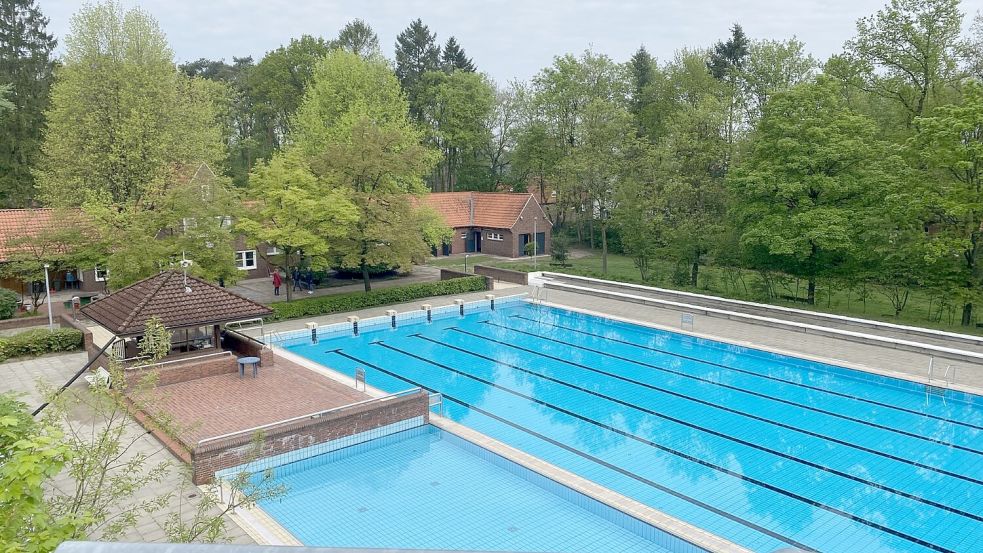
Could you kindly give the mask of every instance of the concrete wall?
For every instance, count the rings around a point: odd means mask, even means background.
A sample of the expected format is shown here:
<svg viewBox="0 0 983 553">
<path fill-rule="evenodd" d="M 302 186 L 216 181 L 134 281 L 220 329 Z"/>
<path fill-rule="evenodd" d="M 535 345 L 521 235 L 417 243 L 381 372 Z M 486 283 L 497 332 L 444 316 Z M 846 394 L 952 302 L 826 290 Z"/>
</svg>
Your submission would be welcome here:
<svg viewBox="0 0 983 553">
<path fill-rule="evenodd" d="M 429 395 L 425 390 L 411 395 L 355 405 L 329 412 L 315 419 L 307 418 L 264 430 L 264 439 L 260 453 L 256 451 L 252 442 L 254 435 L 245 433 L 204 443 L 192 453 L 193 483 L 198 484 L 211 482 L 216 471 L 245 464 L 261 458 L 285 453 L 367 431 L 408 419 L 423 417 L 425 422 L 429 420 Z"/>
<path fill-rule="evenodd" d="M 472 274 L 445 268 L 440 268 L 440 281 L 476 276 Z M 494 290 L 494 279 L 487 276 L 485 278 L 485 290 Z"/>
<path fill-rule="evenodd" d="M 496 280 L 524 285 L 528 285 L 528 273 L 524 272 L 486 266 L 480 265 L 475 265 L 474 270 L 475 274 L 491 277 Z"/>
</svg>

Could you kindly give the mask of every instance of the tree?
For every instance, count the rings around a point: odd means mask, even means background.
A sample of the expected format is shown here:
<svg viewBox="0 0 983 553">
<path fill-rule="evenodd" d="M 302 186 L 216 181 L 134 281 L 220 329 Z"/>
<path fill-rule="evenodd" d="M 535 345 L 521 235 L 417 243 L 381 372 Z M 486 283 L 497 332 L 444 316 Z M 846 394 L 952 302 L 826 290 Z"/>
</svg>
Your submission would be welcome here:
<svg viewBox="0 0 983 553">
<path fill-rule="evenodd" d="M 721 80 L 727 80 L 732 79 L 743 70 L 750 53 L 750 42 L 740 25 L 735 23 L 731 28 L 731 35 L 726 42 L 718 41 L 710 52 L 707 63 L 707 68 L 714 77 Z"/>
<path fill-rule="evenodd" d="M 833 79 L 821 78 L 775 94 L 766 106 L 749 156 L 729 180 L 741 229 L 741 245 L 756 253 L 764 267 L 781 270 L 808 281 L 807 302 L 814 304 L 817 278 L 833 274 L 863 250 L 861 221 L 871 220 L 891 181 L 889 167 L 901 165 L 901 161 L 876 139 L 873 121 L 849 111 L 839 96 L 839 85 Z"/>
<path fill-rule="evenodd" d="M 422 177 L 433 168 L 435 160 L 434 152 L 422 145 L 423 135 L 408 117 L 407 102 L 394 75 L 385 61 L 377 59 L 365 60 L 345 51 L 333 51 L 319 63 L 308 91 L 294 121 L 293 143 L 289 155 L 295 155 L 309 165 L 314 176 L 330 188 L 343 190 L 356 206 L 357 215 L 344 238 L 338 241 L 335 255 L 342 267 L 362 272 L 366 292 L 370 289 L 369 273 L 376 267 L 401 268 L 425 257 L 429 248 L 422 238 L 423 221 L 410 200 L 410 195 L 424 190 Z"/>
<path fill-rule="evenodd" d="M 317 178 L 307 165 L 294 156 L 277 155 L 269 162 L 260 164 L 254 169 L 250 179 L 250 196 L 255 201 L 237 222 L 236 229 L 254 242 L 268 244 L 280 252 L 275 259 L 266 259 L 270 263 L 287 269 L 287 301 L 291 301 L 290 268 L 299 266 L 303 255 L 314 268 L 326 268 L 330 266 L 339 240 L 346 236 L 357 219 L 356 208 L 346 190 L 332 186 Z"/>
<path fill-rule="evenodd" d="M 15 106 L 8 98 L 12 91 L 12 85 L 6 84 L 4 85 L 0 85 L 0 117 L 2 117 L 5 112 L 9 112 L 14 110 Z"/>
<path fill-rule="evenodd" d="M 420 98 L 422 91 L 424 75 L 429 72 L 440 70 L 440 49 L 436 43 L 436 35 L 430 32 L 429 28 L 418 18 L 410 23 L 408 27 L 397 36 L 395 48 L 395 73 L 409 103 L 409 109 L 412 116 L 420 121 L 424 115 Z"/>
<path fill-rule="evenodd" d="M 756 125 L 764 106 L 773 93 L 784 90 L 813 78 L 817 68 L 817 61 L 804 51 L 805 44 L 794 38 L 786 41 L 758 40 L 751 42 L 747 61 L 743 69 L 742 80 L 746 88 L 745 95 L 746 99 L 747 119 L 752 127 Z"/>
<path fill-rule="evenodd" d="M 292 39 L 287 46 L 282 46 L 266 54 L 249 74 L 248 88 L 259 123 L 263 131 L 263 152 L 271 153 L 281 147 L 290 131 L 290 121 L 301 102 L 317 62 L 331 50 L 331 44 L 319 37 L 304 35 L 298 39 Z"/>
<path fill-rule="evenodd" d="M 654 81 L 656 66 L 656 61 L 647 51 L 643 45 L 635 52 L 629 62 L 629 67 L 631 86 L 631 111 L 637 118 L 642 111 L 645 101 L 646 90 L 650 87 Z"/>
<path fill-rule="evenodd" d="M 931 213 L 926 223 L 935 228 L 931 242 L 934 247 L 934 258 L 956 262 L 958 267 L 948 285 L 963 299 L 962 324 L 968 325 L 972 323 L 974 303 L 979 301 L 983 287 L 983 273 L 979 261 L 983 232 L 980 227 L 983 222 L 983 85 L 972 83 L 966 86 L 961 104 L 937 107 L 932 116 L 914 120 L 918 130 L 912 142 L 920 162 L 928 171 L 924 182 L 927 186 L 914 189 L 911 193 L 915 198 L 928 203 Z"/>
<path fill-rule="evenodd" d="M 52 53 L 56 45 L 54 37 L 46 31 L 48 21 L 33 0 L 1 0 L 0 5 L 0 207 L 26 207 L 34 198 L 34 178 L 31 171 L 38 157 L 44 125 L 44 113 L 47 108 L 54 64 Z M 17 108 L 11 113 L 4 114 L 5 97 L 8 111 Z M 5 94 L 4 86 L 9 87 Z"/>
<path fill-rule="evenodd" d="M 959 0 L 892 0 L 889 4 L 875 14 L 857 21 L 857 36 L 846 44 L 847 51 L 863 66 L 862 85 L 867 91 L 892 101 L 902 109 L 906 122 L 909 126 L 915 118 L 923 115 L 935 95 L 941 92 L 942 87 L 956 79 L 956 66 L 962 17 L 959 7 Z"/>
<path fill-rule="evenodd" d="M 333 44 L 334 46 L 348 51 L 366 59 L 381 55 L 378 36 L 368 24 L 363 19 L 354 19 L 346 24 L 341 30 Z"/>
<path fill-rule="evenodd" d="M 48 125 L 36 176 L 43 199 L 52 205 L 77 206 L 94 196 L 118 206 L 141 204 L 168 186 L 183 169 L 205 163 L 220 168 L 224 153 L 213 97 L 200 81 L 192 80 L 175 69 L 169 47 L 154 18 L 138 8 L 125 11 L 116 3 L 85 5 L 72 19 L 72 31 L 66 38 L 65 60 L 52 89 L 51 106 L 47 113 Z"/>
<path fill-rule="evenodd" d="M 441 56 L 441 63 L 443 70 L 449 73 L 456 71 L 475 72 L 476 69 L 471 58 L 467 57 L 463 49 L 458 43 L 455 37 L 450 36 L 445 44 Z"/>
<path fill-rule="evenodd" d="M 458 182 L 458 173 L 465 165 L 476 163 L 478 154 L 487 147 L 492 137 L 488 124 L 495 108 L 495 92 L 493 86 L 484 75 L 457 70 L 450 73 L 432 72 L 425 75 L 424 119 L 432 126 L 432 142 L 441 151 L 442 159 L 437 169 L 433 184 L 434 191 L 454 191 Z"/>
</svg>

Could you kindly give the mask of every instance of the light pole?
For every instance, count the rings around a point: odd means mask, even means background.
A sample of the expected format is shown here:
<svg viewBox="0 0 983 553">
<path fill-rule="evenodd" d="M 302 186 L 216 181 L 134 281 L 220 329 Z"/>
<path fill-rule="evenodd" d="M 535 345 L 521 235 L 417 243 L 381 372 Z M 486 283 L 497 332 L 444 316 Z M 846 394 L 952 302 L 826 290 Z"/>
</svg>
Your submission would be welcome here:
<svg viewBox="0 0 983 553">
<path fill-rule="evenodd" d="M 464 272 L 467 273 L 468 267 L 468 262 L 469 254 L 466 253 L 465 255 L 464 268 Z"/>
<path fill-rule="evenodd" d="M 50 266 L 49 264 L 44 264 L 45 276 L 45 287 L 47 304 L 49 325 L 48 324 L 49 331 L 53 331 L 53 316 L 52 311 L 50 290 L 49 273 L 48 271 Z"/>
<path fill-rule="evenodd" d="M 538 271 L 538 233 L 538 215 L 534 219 L 533 247 L 534 267 L 534 271 Z"/>
</svg>

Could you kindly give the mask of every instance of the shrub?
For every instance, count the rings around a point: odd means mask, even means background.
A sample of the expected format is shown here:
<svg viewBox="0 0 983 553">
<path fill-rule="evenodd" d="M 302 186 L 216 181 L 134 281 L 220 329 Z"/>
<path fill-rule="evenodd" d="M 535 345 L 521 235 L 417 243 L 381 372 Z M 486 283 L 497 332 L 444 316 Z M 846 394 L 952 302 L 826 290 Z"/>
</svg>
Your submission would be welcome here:
<svg viewBox="0 0 983 553">
<path fill-rule="evenodd" d="M 16 313 L 19 302 L 19 295 L 11 290 L 0 288 L 0 320 L 11 319 Z"/>
<path fill-rule="evenodd" d="M 406 302 L 427 297 L 480 291 L 485 289 L 485 276 L 470 276 L 435 282 L 417 283 L 404 286 L 392 287 L 371 291 L 332 295 L 271 304 L 274 313 L 272 319 L 280 320 L 358 310 L 382 305 Z"/>
<path fill-rule="evenodd" d="M 9 337 L 0 338 L 0 361 L 23 356 L 36 356 L 52 352 L 73 351 L 81 349 L 83 341 L 82 331 L 73 328 L 50 330 L 44 329 L 37 329 L 19 333 Z"/>
</svg>

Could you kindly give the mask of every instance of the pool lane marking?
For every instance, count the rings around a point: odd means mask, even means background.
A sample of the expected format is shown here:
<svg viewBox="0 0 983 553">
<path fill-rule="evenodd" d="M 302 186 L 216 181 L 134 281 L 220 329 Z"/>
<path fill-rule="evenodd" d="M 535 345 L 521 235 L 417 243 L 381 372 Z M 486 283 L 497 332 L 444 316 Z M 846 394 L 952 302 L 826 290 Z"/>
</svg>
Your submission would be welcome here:
<svg viewBox="0 0 983 553">
<path fill-rule="evenodd" d="M 698 398 L 677 392 L 651 384 L 613 373 L 539 352 L 518 348 L 543 357 L 559 361 L 583 369 L 680 398 L 762 422 L 821 439 L 900 462 L 970 482 L 979 485 L 983 485 L 983 480 L 964 475 L 897 456 L 843 440 L 780 422 Z M 460 350 L 460 348 L 436 341 L 419 334 L 414 334 L 409 336 L 418 337 L 436 344 Z M 503 342 L 458 329 L 459 332 L 496 343 L 502 344 Z M 466 353 L 473 354 L 473 352 L 462 350 Z M 640 363 L 635 361 L 626 360 L 633 363 Z M 486 356 L 481 357 L 494 361 Z"/>
<path fill-rule="evenodd" d="M 511 317 L 561 329 L 579 333 L 603 339 L 669 355 L 707 364 L 753 376 L 775 381 L 820 392 L 908 413 L 983 431 L 983 426 L 940 416 L 857 396 L 792 381 L 744 369 L 738 368 L 696 357 L 639 344 L 626 340 L 621 340 L 561 325 L 554 324 L 518 315 L 512 315 Z M 719 348 L 714 347 L 717 351 L 723 351 Z M 804 370 L 809 370 L 802 367 L 798 367 Z"/>
<path fill-rule="evenodd" d="M 468 378 L 554 410 L 651 447 L 707 467 L 808 504 L 832 513 L 934 550 L 949 553 L 957 553 L 944 547 L 904 533 L 875 522 L 870 521 L 837 508 L 784 489 L 753 477 L 747 476 L 666 446 L 605 424 L 575 412 L 500 385 L 488 380 L 414 354 L 400 350 L 381 341 L 375 341 L 370 345 L 378 345 L 390 350 Z"/>
<path fill-rule="evenodd" d="M 819 553 L 819 550 L 750 521 L 737 516 L 698 499 L 684 494 L 645 477 L 618 466 L 526 427 L 441 391 L 428 387 L 421 383 L 346 353 L 341 349 L 327 351 L 336 354 L 405 382 L 433 393 L 441 393 L 442 397 L 541 440 L 641 483 L 751 529 L 787 544 L 812 553 Z"/>
<path fill-rule="evenodd" d="M 610 401 L 677 424 L 774 455 L 778 457 L 816 469 L 884 491 L 983 523 L 983 516 L 937 502 L 927 498 L 868 480 L 816 462 L 798 458 L 792 455 L 687 421 L 608 395 L 563 381 L 520 366 L 502 361 L 452 345 L 442 343 L 418 334 L 413 334 L 408 337 L 414 337 L 469 355 L 489 361 L 493 363 L 556 383 L 560 385 Z M 400 353 L 422 360 L 426 359 L 379 341 L 378 344 Z M 570 361 L 565 361 L 555 358 L 559 361 L 590 370 L 589 368 Z"/>
<path fill-rule="evenodd" d="M 759 392 L 742 388 L 691 374 L 597 350 L 541 335 L 486 321 L 485 324 L 498 327 L 518 333 L 525 334 L 545 340 L 552 341 L 572 347 L 652 368 L 664 372 L 703 382 L 800 408 L 824 414 L 864 425 L 957 449 L 983 456 L 983 451 L 943 440 L 914 433 L 820 408 L 802 404 L 793 401 Z M 524 349 L 503 341 L 498 343 L 517 349 Z M 458 332 L 471 334 L 455 327 L 447 327 Z M 476 334 L 472 334 L 481 338 L 489 339 Z"/>
</svg>

